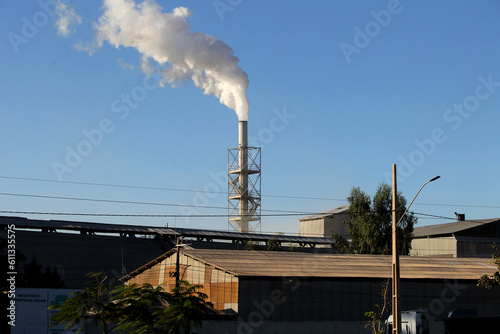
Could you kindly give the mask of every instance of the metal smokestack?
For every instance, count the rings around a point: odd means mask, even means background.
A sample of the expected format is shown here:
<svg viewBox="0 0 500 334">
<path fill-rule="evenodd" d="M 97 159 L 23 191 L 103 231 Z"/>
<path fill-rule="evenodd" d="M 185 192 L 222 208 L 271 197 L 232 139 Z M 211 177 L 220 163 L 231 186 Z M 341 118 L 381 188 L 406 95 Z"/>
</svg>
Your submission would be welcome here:
<svg viewBox="0 0 500 334">
<path fill-rule="evenodd" d="M 249 232 L 249 218 L 248 204 L 249 200 L 248 193 L 248 142 L 247 121 L 239 121 L 239 138 L 238 142 L 239 150 L 239 164 L 240 168 L 239 181 L 240 192 L 241 196 L 239 200 L 240 228 L 240 232 Z"/>
<path fill-rule="evenodd" d="M 261 208 L 261 177 L 260 179 L 261 167 L 260 148 L 256 147 L 249 147 L 248 142 L 247 121 L 239 121 L 238 126 L 238 147 L 228 148 L 228 222 L 229 228 L 243 233 L 254 232 L 260 228 Z"/>
</svg>

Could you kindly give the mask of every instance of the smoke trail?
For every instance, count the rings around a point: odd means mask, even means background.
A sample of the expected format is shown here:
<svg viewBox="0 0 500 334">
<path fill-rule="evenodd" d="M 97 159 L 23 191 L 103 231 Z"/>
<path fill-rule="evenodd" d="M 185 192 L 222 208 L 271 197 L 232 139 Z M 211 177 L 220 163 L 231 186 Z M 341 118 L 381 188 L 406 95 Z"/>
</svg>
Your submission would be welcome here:
<svg viewBox="0 0 500 334">
<path fill-rule="evenodd" d="M 160 73 L 164 82 L 168 82 L 172 85 L 181 84 L 190 80 L 207 95 L 213 95 L 219 99 L 221 103 L 234 110 L 237 114 L 239 120 L 247 120 L 249 107 L 246 93 L 248 85 L 248 76 L 238 65 L 239 59 L 234 55 L 234 51 L 227 45 L 213 36 L 198 32 L 189 32 L 190 26 L 185 19 L 193 14 L 185 7 L 179 7 L 168 13 L 164 13 L 162 8 L 153 0 L 147 0 L 137 5 L 134 0 L 104 0 L 104 12 L 95 25 L 97 32 L 97 46 L 101 47 L 105 41 L 118 48 L 122 46 L 135 48 L 141 53 L 142 57 L 141 67 L 146 74 L 151 74 L 153 70 L 153 61 L 161 65 Z"/>
</svg>

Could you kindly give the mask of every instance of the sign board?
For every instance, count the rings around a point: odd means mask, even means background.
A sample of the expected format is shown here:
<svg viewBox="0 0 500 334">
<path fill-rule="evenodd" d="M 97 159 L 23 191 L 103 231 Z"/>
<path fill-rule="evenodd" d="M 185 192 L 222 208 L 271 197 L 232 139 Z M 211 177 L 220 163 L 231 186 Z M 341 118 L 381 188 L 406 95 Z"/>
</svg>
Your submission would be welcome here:
<svg viewBox="0 0 500 334">
<path fill-rule="evenodd" d="M 50 321 L 50 316 L 56 312 L 55 310 L 47 310 L 50 305 L 59 305 L 69 298 L 72 293 L 79 290 L 65 289 L 48 289 L 26 288 L 17 288 L 15 299 L 15 326 L 11 326 L 11 334 L 57 334 L 76 333 L 79 328 L 73 328 L 69 330 L 64 329 L 64 325 L 49 327 Z"/>
</svg>

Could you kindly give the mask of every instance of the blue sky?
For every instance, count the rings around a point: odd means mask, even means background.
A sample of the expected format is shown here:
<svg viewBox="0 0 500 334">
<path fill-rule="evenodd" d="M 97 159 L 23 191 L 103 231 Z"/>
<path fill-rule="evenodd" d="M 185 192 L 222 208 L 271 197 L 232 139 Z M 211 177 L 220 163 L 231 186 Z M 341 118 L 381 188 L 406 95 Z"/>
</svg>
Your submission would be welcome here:
<svg viewBox="0 0 500 334">
<path fill-rule="evenodd" d="M 500 94 L 500 30 L 498 1 L 369 1 L 267 2 L 222 0 L 218 1 L 156 1 L 166 13 L 185 6 L 193 13 L 186 20 L 192 32 L 204 32 L 229 46 L 239 60 L 238 65 L 248 76 L 249 128 L 250 144 L 262 147 L 262 213 L 319 212 L 345 204 L 351 188 L 357 186 L 372 196 L 380 182 L 390 182 L 392 164 L 399 166 L 398 188 L 409 202 L 424 182 L 439 174 L 441 179 L 425 187 L 411 209 L 418 213 L 454 218 L 454 212 L 465 213 L 467 219 L 499 218 L 500 159 L 498 137 Z M 73 220 L 228 230 L 226 218 L 184 218 L 188 214 L 227 215 L 227 148 L 237 145 L 237 114 L 189 81 L 158 87 L 159 74 L 148 78 L 141 69 L 141 55 L 134 47 L 116 47 L 105 41 L 90 54 L 81 48 L 96 45 L 96 24 L 104 11 L 102 1 L 63 1 L 72 20 L 61 22 L 54 9 L 55 0 L 25 1 L 6 0 L 0 5 L 1 65 L 0 179 L 2 211 L 56 213 L 159 214 L 179 216 L 172 218 L 68 216 L 13 214 L 32 218 Z M 262 217 L 262 231 L 296 233 L 299 227 L 296 216 Z M 166 204 L 147 205 L 20 196 L 12 194 Z M 420 226 L 453 221 L 418 215 Z M 85 185 L 79 182 L 161 188 L 165 190 Z M 68 152 L 80 150 L 86 154 L 76 158 Z M 43 182 L 18 178 L 48 180 L 65 182 Z M 206 209 L 188 207 L 195 205 L 211 207 Z M 325 199 L 289 198 L 285 196 Z"/>
</svg>

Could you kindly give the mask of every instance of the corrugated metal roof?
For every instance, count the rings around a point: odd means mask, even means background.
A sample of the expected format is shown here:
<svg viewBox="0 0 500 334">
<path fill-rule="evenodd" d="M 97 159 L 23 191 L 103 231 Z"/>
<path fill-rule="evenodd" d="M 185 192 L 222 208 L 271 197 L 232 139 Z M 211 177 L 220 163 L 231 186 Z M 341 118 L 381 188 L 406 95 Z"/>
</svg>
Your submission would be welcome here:
<svg viewBox="0 0 500 334">
<path fill-rule="evenodd" d="M 349 209 L 349 205 L 344 205 L 321 213 L 299 218 L 299 221 L 311 220 L 315 219 L 328 217 L 332 216 L 336 214 L 347 212 Z"/>
<path fill-rule="evenodd" d="M 184 249 L 183 254 L 196 260 L 237 276 L 248 277 L 300 277 L 333 278 L 391 278 L 391 256 L 369 255 L 316 254 L 293 252 L 251 251 L 214 250 L 204 250 Z M 491 264 L 489 259 L 469 258 L 455 258 L 416 257 L 402 256 L 400 259 L 401 279 L 476 279 L 485 274 L 492 274 L 497 269 Z M 142 267 L 130 274 L 128 278 L 135 276 L 165 258 L 174 254 L 172 250 L 146 266 Z"/>
<path fill-rule="evenodd" d="M 108 233 L 115 233 L 124 232 L 142 234 L 154 234 L 156 229 L 149 226 L 135 225 L 116 224 L 98 223 L 73 221 L 51 220 L 46 220 L 30 219 L 22 217 L 16 217 L 0 216 L 0 225 L 9 224 L 15 224 L 16 228 L 33 229 L 52 229 L 80 231 L 90 231 Z M 165 232 L 174 233 L 174 231 L 168 228 L 158 228 Z"/>
<path fill-rule="evenodd" d="M 477 220 L 467 220 L 435 225 L 422 226 L 414 228 L 414 237 L 419 238 L 431 236 L 444 236 L 448 235 L 450 236 L 455 233 L 469 229 L 488 224 L 500 221 L 500 218 L 493 218 L 495 219 Z"/>
<path fill-rule="evenodd" d="M 0 216 L 0 225 L 16 224 L 16 228 L 35 229 L 52 229 L 59 230 L 88 231 L 104 233 L 129 233 L 153 235 L 158 234 L 172 236 L 202 238 L 224 240 L 234 240 L 245 241 L 249 240 L 256 241 L 268 241 L 274 238 L 281 242 L 286 242 L 308 244 L 321 244 L 334 245 L 332 238 L 322 237 L 310 237 L 298 236 L 232 232 L 196 229 L 178 228 L 159 227 L 151 226 L 98 223 L 52 220 L 43 220 L 29 219 L 22 217 L 14 217 Z"/>
<path fill-rule="evenodd" d="M 239 240 L 243 241 L 247 240 L 258 241 L 268 241 L 272 239 L 275 239 L 281 242 L 286 242 L 310 244 L 334 244 L 332 238 L 324 237 L 311 237 L 299 236 L 283 235 L 279 234 L 275 235 L 271 234 L 247 233 L 204 230 L 199 230 L 179 228 L 172 229 L 178 232 L 185 237 L 198 237 L 218 239 L 229 240 Z"/>
</svg>

